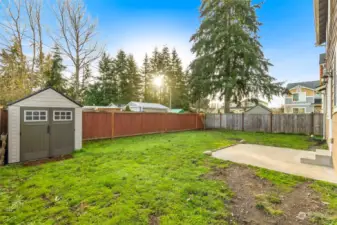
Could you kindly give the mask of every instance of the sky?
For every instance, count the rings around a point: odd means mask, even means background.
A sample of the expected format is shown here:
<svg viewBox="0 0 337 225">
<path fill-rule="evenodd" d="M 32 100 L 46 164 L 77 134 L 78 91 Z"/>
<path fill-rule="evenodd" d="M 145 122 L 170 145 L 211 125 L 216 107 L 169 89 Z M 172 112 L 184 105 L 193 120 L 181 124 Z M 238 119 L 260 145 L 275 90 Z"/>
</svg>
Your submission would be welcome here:
<svg viewBox="0 0 337 225">
<path fill-rule="evenodd" d="M 98 22 L 97 31 L 98 42 L 113 56 L 121 49 L 133 54 L 140 66 L 146 53 L 150 54 L 156 46 L 160 48 L 166 45 L 170 48 L 176 48 L 185 68 L 187 67 L 194 57 L 190 50 L 192 45 L 189 41 L 200 25 L 200 18 L 199 14 L 200 0 L 84 0 L 87 7 L 87 13 Z M 265 0 L 262 8 L 257 11 L 259 20 L 263 24 L 260 28 L 260 35 L 264 53 L 274 66 L 270 68 L 270 74 L 278 80 L 285 83 L 317 80 L 319 76 L 318 58 L 320 53 L 324 53 L 324 47 L 315 47 L 315 37 L 313 7 L 313 0 Z M 50 0 L 49 5 L 44 12 L 44 25 L 51 30 L 55 30 L 56 22 L 51 10 L 54 0 Z M 283 102 L 283 98 L 274 98 L 270 105 L 272 107 L 280 106 Z M 261 0 L 252 0 L 257 3 Z"/>
<path fill-rule="evenodd" d="M 191 36 L 197 29 L 200 23 L 199 10 L 200 0 L 90 0 L 86 0 L 87 8 L 91 16 L 98 19 L 98 36 L 101 43 L 105 45 L 108 52 L 114 56 L 120 48 L 133 54 L 140 65 L 146 53 L 151 53 L 155 46 L 161 47 L 165 45 L 171 48 L 176 48 L 186 68 L 194 57 L 190 51 L 191 47 L 189 40 Z M 265 0 L 263 7 L 257 11 L 259 19 L 263 24 L 260 29 L 261 41 L 265 55 L 274 66 L 270 69 L 270 74 L 278 80 L 286 83 L 291 82 L 318 80 L 318 58 L 320 53 L 324 52 L 323 47 L 315 47 L 315 39 L 313 5 L 313 0 Z M 281 98 L 276 98 L 271 102 L 271 106 L 278 106 L 283 103 Z"/>
</svg>

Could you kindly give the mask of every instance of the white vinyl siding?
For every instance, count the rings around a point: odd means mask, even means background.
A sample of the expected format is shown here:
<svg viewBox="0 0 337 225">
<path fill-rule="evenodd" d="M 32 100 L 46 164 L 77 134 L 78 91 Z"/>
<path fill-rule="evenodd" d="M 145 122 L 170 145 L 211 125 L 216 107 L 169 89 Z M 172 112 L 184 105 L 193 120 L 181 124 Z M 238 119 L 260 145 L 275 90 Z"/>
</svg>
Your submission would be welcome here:
<svg viewBox="0 0 337 225">
<path fill-rule="evenodd" d="M 47 89 L 47 90 L 32 96 L 17 103 L 13 104 L 13 106 L 32 107 L 56 108 L 79 108 L 80 106 L 71 101 L 55 91 L 51 89 Z"/>
<path fill-rule="evenodd" d="M 82 108 L 76 108 L 75 111 L 75 150 L 78 150 L 82 148 Z"/>
<path fill-rule="evenodd" d="M 20 162 L 20 107 L 14 106 L 9 106 L 8 109 L 8 161 L 9 163 L 13 163 Z"/>
</svg>

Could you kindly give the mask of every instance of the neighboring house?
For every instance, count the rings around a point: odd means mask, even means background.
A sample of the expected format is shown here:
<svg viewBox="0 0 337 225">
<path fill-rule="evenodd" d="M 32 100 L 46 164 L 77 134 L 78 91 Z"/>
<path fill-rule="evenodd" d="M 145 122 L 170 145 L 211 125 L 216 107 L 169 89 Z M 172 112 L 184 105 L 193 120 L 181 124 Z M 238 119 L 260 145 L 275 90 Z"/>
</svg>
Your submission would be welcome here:
<svg viewBox="0 0 337 225">
<path fill-rule="evenodd" d="M 85 106 L 83 107 L 83 111 L 90 112 L 111 112 L 122 111 L 122 107 L 120 107 L 112 103 L 108 106 Z"/>
<path fill-rule="evenodd" d="M 170 109 L 167 107 L 163 105 L 156 103 L 137 102 L 136 102 L 130 102 L 124 107 L 124 111 L 128 105 L 131 111 L 136 112 L 169 112 Z"/>
<path fill-rule="evenodd" d="M 337 138 L 337 83 L 336 79 L 337 77 L 337 51 L 337 22 L 337 1 L 335 0 L 314 0 L 315 29 L 316 33 L 316 46 L 325 46 L 326 53 L 324 62 L 322 60 L 321 75 L 324 81 L 320 88 L 325 93 L 324 103 L 325 101 L 326 124 L 325 129 L 327 141 L 334 164 L 335 169 L 337 170 L 337 141 L 333 140 Z"/>
<path fill-rule="evenodd" d="M 284 113 L 292 114 L 311 113 L 315 112 L 320 113 L 322 110 L 322 101 L 321 94 L 315 90 L 320 85 L 320 81 L 307 81 L 309 82 L 289 83 L 287 87 L 290 93 L 285 96 Z"/>
<path fill-rule="evenodd" d="M 268 115 L 272 114 L 271 108 L 270 110 L 268 107 L 259 104 L 255 106 L 246 111 L 245 114 L 253 114 Z"/>
</svg>

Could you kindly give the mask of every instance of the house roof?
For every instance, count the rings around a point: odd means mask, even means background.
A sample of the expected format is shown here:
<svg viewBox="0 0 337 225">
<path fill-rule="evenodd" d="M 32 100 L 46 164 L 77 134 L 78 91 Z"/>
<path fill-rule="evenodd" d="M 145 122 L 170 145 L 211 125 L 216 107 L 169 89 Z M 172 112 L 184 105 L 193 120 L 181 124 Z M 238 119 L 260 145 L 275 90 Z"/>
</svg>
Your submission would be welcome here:
<svg viewBox="0 0 337 225">
<path fill-rule="evenodd" d="M 158 103 L 154 103 L 138 102 L 133 102 L 133 101 L 128 104 L 129 105 L 143 108 L 152 109 L 169 109 L 169 108 L 165 106 Z"/>
<path fill-rule="evenodd" d="M 42 89 L 29 95 L 28 95 L 25 97 L 15 101 L 8 104 L 8 106 L 15 104 L 31 97 L 38 94 L 50 89 L 56 92 L 61 95 L 65 98 L 77 105 L 81 107 L 82 107 L 82 105 L 69 97 L 62 93 L 58 91 L 51 87 L 47 87 L 47 88 Z"/>
<path fill-rule="evenodd" d="M 328 18 L 328 0 L 314 0 L 314 11 L 315 23 L 316 41 L 316 45 L 320 45 L 326 42 L 326 26 Z"/>
<path fill-rule="evenodd" d="M 320 81 L 318 80 L 316 81 L 308 81 L 304 82 L 292 83 L 288 83 L 287 88 L 287 89 L 291 89 L 297 86 L 301 86 L 312 89 L 316 89 L 319 85 L 320 87 Z"/>
<path fill-rule="evenodd" d="M 261 104 L 259 104 L 255 106 L 250 108 L 251 109 L 249 109 L 244 112 L 247 112 L 259 106 L 262 108 L 263 108 L 269 111 L 270 112 L 271 112 L 273 111 L 269 108 Z"/>
<path fill-rule="evenodd" d="M 324 54 L 320 54 L 319 57 L 319 63 L 320 65 L 326 63 L 326 53 L 322 53 Z"/>
</svg>

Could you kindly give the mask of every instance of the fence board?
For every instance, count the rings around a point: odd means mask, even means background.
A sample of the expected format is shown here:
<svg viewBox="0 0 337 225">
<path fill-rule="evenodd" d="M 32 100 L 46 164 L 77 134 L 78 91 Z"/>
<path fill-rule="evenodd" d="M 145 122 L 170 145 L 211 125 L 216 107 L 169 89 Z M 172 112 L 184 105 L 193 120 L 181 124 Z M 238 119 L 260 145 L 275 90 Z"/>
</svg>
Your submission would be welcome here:
<svg viewBox="0 0 337 225">
<path fill-rule="evenodd" d="M 204 128 L 204 121 L 201 115 L 195 114 L 180 114 L 158 113 L 137 113 L 117 112 L 113 113 L 97 112 L 83 112 L 83 139 L 86 140 L 104 138 L 108 138 L 130 136 L 153 133 L 174 132 L 172 131 L 191 130 L 200 129 Z"/>
<path fill-rule="evenodd" d="M 112 118 L 111 113 L 101 112 L 84 112 L 82 118 L 82 125 L 83 139 L 86 140 L 98 139 L 111 138 L 112 136 Z"/>
<path fill-rule="evenodd" d="M 240 130 L 262 132 L 285 133 L 310 134 L 323 135 L 323 114 L 276 114 L 272 115 L 252 114 L 206 114 L 206 128 L 222 128 L 232 130 Z"/>
<path fill-rule="evenodd" d="M 7 134 L 8 132 L 8 111 L 6 110 L 0 110 L 0 134 L 4 134 L 3 133 Z"/>
</svg>

